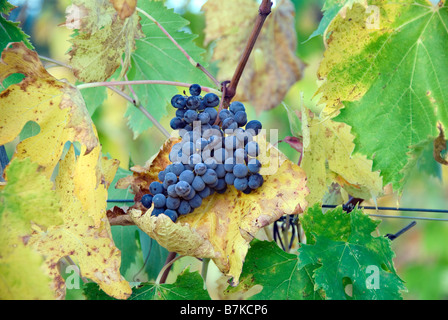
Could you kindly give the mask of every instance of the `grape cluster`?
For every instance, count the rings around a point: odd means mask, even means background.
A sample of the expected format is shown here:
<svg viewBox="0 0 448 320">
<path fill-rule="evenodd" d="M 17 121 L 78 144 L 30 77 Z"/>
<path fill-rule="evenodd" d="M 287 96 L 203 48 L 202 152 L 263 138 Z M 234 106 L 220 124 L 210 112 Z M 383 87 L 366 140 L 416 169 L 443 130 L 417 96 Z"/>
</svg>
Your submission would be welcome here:
<svg viewBox="0 0 448 320">
<path fill-rule="evenodd" d="M 172 129 L 179 130 L 181 141 L 172 146 L 169 156 L 170 164 L 158 174 L 159 181 L 152 182 L 149 187 L 150 193 L 143 196 L 141 202 L 148 209 L 154 203 L 154 208 L 151 215 L 165 214 L 175 222 L 180 215 L 184 215 L 192 212 L 202 204 L 203 199 L 215 193 L 224 193 L 229 185 L 233 185 L 237 190 L 247 194 L 261 186 L 265 179 L 260 175 L 261 163 L 257 158 L 260 152 L 258 143 L 253 139 L 263 127 L 258 120 L 247 121 L 247 116 L 244 105 L 240 102 L 235 101 L 230 104 L 229 109 L 222 109 L 219 113 L 216 109 L 220 102 L 219 97 L 213 93 L 208 93 L 201 97 L 201 87 L 195 83 L 189 87 L 190 96 L 177 94 L 171 99 L 171 104 L 176 110 L 176 116 L 171 120 L 170 125 Z"/>
</svg>

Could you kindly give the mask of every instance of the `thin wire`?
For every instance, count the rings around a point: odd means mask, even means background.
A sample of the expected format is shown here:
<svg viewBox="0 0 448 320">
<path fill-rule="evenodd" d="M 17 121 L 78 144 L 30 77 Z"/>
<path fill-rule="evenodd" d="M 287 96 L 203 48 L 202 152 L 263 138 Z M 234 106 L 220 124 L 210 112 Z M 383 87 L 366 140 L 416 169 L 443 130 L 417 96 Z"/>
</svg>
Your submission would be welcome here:
<svg viewBox="0 0 448 320">
<path fill-rule="evenodd" d="M 420 212 L 435 213 L 448 213 L 448 210 L 438 209 L 411 208 L 382 207 L 366 206 L 360 206 L 357 208 L 361 209 L 370 210 L 385 211 L 389 210 L 394 211 Z M 441 221 L 448 222 L 448 217 L 447 219 L 441 218 L 421 217 L 409 216 L 383 215 L 379 214 L 369 214 L 369 216 L 375 217 L 386 218 L 409 219 L 417 220 L 436 221 Z M 119 203 L 127 203 L 134 202 L 134 200 L 130 199 L 110 199 L 106 202 Z M 335 208 L 339 205 L 322 205 L 322 208 Z"/>
</svg>

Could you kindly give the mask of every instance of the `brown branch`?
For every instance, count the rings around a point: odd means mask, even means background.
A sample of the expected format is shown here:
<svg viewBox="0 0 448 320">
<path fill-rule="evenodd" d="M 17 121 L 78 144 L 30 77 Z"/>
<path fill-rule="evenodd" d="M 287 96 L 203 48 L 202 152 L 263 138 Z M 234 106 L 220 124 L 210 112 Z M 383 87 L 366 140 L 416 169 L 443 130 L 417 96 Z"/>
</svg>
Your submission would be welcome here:
<svg viewBox="0 0 448 320">
<path fill-rule="evenodd" d="M 233 76 L 228 87 L 227 86 L 226 95 L 222 97 L 227 105 L 228 105 L 235 95 L 238 84 L 246 65 L 258 37 L 261 31 L 263 25 L 267 17 L 271 12 L 272 2 L 269 0 L 263 0 L 259 7 L 259 12 L 255 22 L 255 24 L 251 34 Z"/>
</svg>

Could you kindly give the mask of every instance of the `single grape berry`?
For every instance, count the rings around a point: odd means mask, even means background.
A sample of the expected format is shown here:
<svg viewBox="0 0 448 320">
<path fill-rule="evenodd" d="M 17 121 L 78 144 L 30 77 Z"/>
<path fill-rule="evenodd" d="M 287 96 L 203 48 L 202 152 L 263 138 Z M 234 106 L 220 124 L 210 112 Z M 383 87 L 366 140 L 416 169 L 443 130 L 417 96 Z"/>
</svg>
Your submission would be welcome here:
<svg viewBox="0 0 448 320">
<path fill-rule="evenodd" d="M 219 113 L 219 119 L 222 121 L 226 120 L 224 119 L 232 118 L 233 116 L 233 115 L 230 111 L 226 109 L 222 109 Z"/>
<path fill-rule="evenodd" d="M 184 118 L 184 115 L 186 111 L 186 109 L 177 109 L 175 113 L 176 117 L 183 118 Z"/>
<path fill-rule="evenodd" d="M 178 94 L 174 96 L 173 96 L 171 100 L 171 105 L 176 108 L 179 109 L 181 109 L 185 107 L 186 106 L 186 102 L 187 98 L 185 96 Z"/>
<path fill-rule="evenodd" d="M 210 119 L 209 124 L 214 124 L 218 115 L 218 114 L 217 110 L 211 107 L 207 107 L 204 111 L 210 115 Z"/>
<path fill-rule="evenodd" d="M 176 211 L 169 209 L 168 209 L 164 211 L 164 214 L 170 218 L 173 222 L 177 222 L 176 221 L 178 217 L 178 215 Z"/>
<path fill-rule="evenodd" d="M 219 98 L 216 94 L 212 93 L 207 93 L 203 98 L 204 103 L 206 107 L 214 107 L 218 106 L 220 102 Z"/>
<path fill-rule="evenodd" d="M 211 191 L 210 187 L 206 186 L 203 190 L 197 193 L 202 198 L 204 199 L 211 195 Z"/>
<path fill-rule="evenodd" d="M 185 181 L 179 181 L 175 186 L 175 190 L 178 196 L 181 197 L 187 196 L 190 193 L 191 189 L 191 185 Z"/>
<path fill-rule="evenodd" d="M 257 142 L 255 141 L 251 141 L 250 143 L 249 141 L 245 147 L 245 150 L 249 156 L 253 157 L 257 157 L 259 154 L 259 147 Z"/>
<path fill-rule="evenodd" d="M 181 129 L 185 127 L 187 123 L 181 118 L 179 117 L 174 117 L 170 122 L 170 127 L 174 130 L 176 130 Z"/>
<path fill-rule="evenodd" d="M 177 210 L 180 215 L 184 215 L 190 213 L 191 207 L 188 201 L 184 200 L 182 200 L 178 209 Z"/>
<path fill-rule="evenodd" d="M 226 176 L 226 171 L 224 165 L 225 164 L 218 164 L 216 168 L 214 169 L 216 173 L 218 178 L 224 178 L 225 174 Z"/>
<path fill-rule="evenodd" d="M 200 207 L 202 203 L 202 199 L 197 193 L 190 201 L 189 199 L 189 203 L 190 207 L 195 209 L 196 208 Z"/>
<path fill-rule="evenodd" d="M 258 135 L 258 134 L 262 128 L 262 125 L 260 121 L 256 120 L 250 120 L 246 125 L 246 130 L 250 132 L 254 135 Z"/>
<path fill-rule="evenodd" d="M 163 193 L 164 189 L 162 183 L 161 183 L 157 181 L 153 181 L 150 185 L 149 189 L 152 195 L 155 195 Z"/>
<path fill-rule="evenodd" d="M 166 198 L 166 207 L 169 209 L 175 210 L 178 209 L 179 206 L 181 201 L 180 198 L 170 196 Z"/>
<path fill-rule="evenodd" d="M 201 101 L 200 97 L 196 96 L 191 96 L 187 98 L 186 105 L 187 109 L 191 110 L 195 110 L 199 109 L 201 102 Z"/>
<path fill-rule="evenodd" d="M 195 176 L 191 185 L 195 191 L 202 191 L 206 186 L 201 176 L 197 175 L 199 176 Z"/>
<path fill-rule="evenodd" d="M 193 96 L 199 96 L 201 93 L 201 86 L 198 84 L 192 84 L 189 88 L 189 93 Z"/>
<path fill-rule="evenodd" d="M 234 174 L 236 178 L 243 178 L 247 176 L 248 172 L 249 171 L 247 166 L 243 164 L 236 164 L 234 168 L 233 169 L 233 174 Z"/>
<path fill-rule="evenodd" d="M 244 106 L 241 102 L 237 101 L 235 101 L 231 103 L 229 107 L 229 110 L 235 114 L 240 111 L 245 111 L 245 107 Z"/>
<path fill-rule="evenodd" d="M 261 167 L 261 162 L 257 159 L 253 158 L 249 160 L 248 164 L 248 168 L 251 173 L 258 173 L 260 171 Z"/>
<path fill-rule="evenodd" d="M 247 121 L 247 115 L 245 111 L 239 111 L 235 113 L 234 119 L 237 123 L 239 127 L 246 125 Z"/>
<path fill-rule="evenodd" d="M 179 181 L 184 181 L 191 185 L 191 184 L 193 181 L 195 176 L 194 175 L 193 171 L 189 170 L 184 170 L 179 176 Z"/>
<path fill-rule="evenodd" d="M 164 181 L 167 185 L 168 186 L 172 185 L 176 183 L 177 183 L 177 178 L 176 174 L 172 173 L 174 172 L 170 172 L 166 174 L 165 177 Z"/>
<path fill-rule="evenodd" d="M 178 197 L 178 194 L 177 194 L 175 189 L 176 185 L 169 185 L 167 189 L 167 193 L 169 197 L 174 197 L 172 198 Z"/>
<path fill-rule="evenodd" d="M 152 202 L 153 196 L 149 194 L 145 194 L 141 199 L 141 201 L 142 205 L 146 208 L 150 208 L 152 204 Z"/>
<path fill-rule="evenodd" d="M 222 129 L 225 130 L 234 130 L 238 128 L 238 124 L 234 119 L 233 117 L 228 117 L 230 118 L 226 118 L 222 123 Z"/>
<path fill-rule="evenodd" d="M 203 112 L 198 115 L 198 119 L 201 123 L 203 125 L 208 124 L 210 121 L 210 114 L 206 112 Z"/>
<path fill-rule="evenodd" d="M 233 185 L 234 183 L 235 178 L 236 178 L 234 174 L 230 172 L 227 172 L 225 176 L 225 182 L 229 185 Z"/>
<path fill-rule="evenodd" d="M 198 114 L 195 110 L 187 110 L 184 115 L 184 119 L 186 123 L 191 124 L 195 121 L 197 120 Z"/>
<path fill-rule="evenodd" d="M 166 197 L 162 194 L 155 194 L 157 195 L 153 196 L 153 201 L 154 207 L 159 208 L 163 208 L 165 206 L 166 202 Z"/>
<path fill-rule="evenodd" d="M 205 174 L 207 170 L 207 166 L 203 163 L 198 163 L 197 165 L 196 163 L 194 170 L 197 175 L 201 175 Z"/>
<path fill-rule="evenodd" d="M 172 162 L 171 172 L 178 176 L 185 170 L 184 166 L 185 165 L 180 162 L 174 162 L 173 164 Z"/>
<path fill-rule="evenodd" d="M 207 184 L 210 185 L 216 182 L 218 178 L 216 172 L 212 169 L 207 169 L 206 173 L 202 176 L 203 181 Z"/>
<path fill-rule="evenodd" d="M 245 191 L 248 186 L 248 179 L 246 178 L 235 178 L 234 183 L 235 188 L 240 191 Z"/>
<path fill-rule="evenodd" d="M 165 209 L 163 208 L 154 208 L 151 214 L 151 216 L 157 216 L 163 213 L 164 213 Z"/>
<path fill-rule="evenodd" d="M 252 189 L 256 189 L 262 186 L 262 185 L 264 181 L 263 176 L 257 173 L 252 175 L 251 175 L 248 180 L 248 186 Z"/>
<path fill-rule="evenodd" d="M 163 182 L 165 179 L 166 172 L 164 169 L 162 172 L 161 170 L 158 174 L 158 177 L 159 181 Z"/>
</svg>

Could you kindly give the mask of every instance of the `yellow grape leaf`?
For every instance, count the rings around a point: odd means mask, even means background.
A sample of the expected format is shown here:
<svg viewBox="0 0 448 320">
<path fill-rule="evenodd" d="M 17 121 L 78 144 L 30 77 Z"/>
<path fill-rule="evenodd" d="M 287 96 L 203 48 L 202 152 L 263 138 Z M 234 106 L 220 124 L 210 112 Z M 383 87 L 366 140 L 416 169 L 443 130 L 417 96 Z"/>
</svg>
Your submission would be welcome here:
<svg viewBox="0 0 448 320">
<path fill-rule="evenodd" d="M 0 94 L 0 146 L 15 139 L 28 121 L 33 121 L 40 125 L 40 132 L 35 136 L 24 140 L 18 144 L 14 156 L 21 159 L 30 157 L 32 161 L 41 165 L 46 176 L 50 177 L 62 153 L 64 144 L 68 141 L 77 141 L 86 146 L 87 154 L 98 145 L 98 140 L 95 134 L 93 124 L 87 110 L 83 99 L 78 90 L 69 84 L 55 79 L 45 70 L 38 57 L 37 53 L 29 49 L 22 43 L 13 43 L 3 51 L 0 63 L 0 83 L 13 73 L 21 73 L 26 76 L 21 82 L 10 86 Z"/>
<path fill-rule="evenodd" d="M 32 231 L 32 226 L 37 225 L 45 231 L 51 226 L 62 223 L 59 198 L 53 188 L 53 184 L 43 173 L 41 167 L 27 159 L 21 160 L 14 158 L 6 168 L 5 174 L 6 178 L 6 184 L 0 192 L 0 300 L 17 299 L 21 300 L 36 299 L 53 299 L 53 292 L 50 287 L 51 279 L 44 269 L 44 260 L 41 254 L 37 252 L 27 244 Z"/>
<path fill-rule="evenodd" d="M 110 1 L 113 5 L 115 9 L 118 13 L 121 19 L 124 19 L 131 16 L 135 11 L 137 3 L 137 0 L 110 0 Z"/>
<path fill-rule="evenodd" d="M 63 298 L 65 290 L 65 284 L 56 266 L 59 259 L 65 256 L 69 256 L 79 265 L 82 275 L 96 282 L 108 295 L 120 299 L 125 299 L 132 293 L 128 282 L 124 280 L 120 273 L 121 254 L 113 242 L 109 223 L 106 214 L 107 188 L 111 181 L 104 179 L 113 177 L 110 172 L 117 169 L 117 162 L 111 160 L 107 161 L 101 157 L 100 145 L 88 155 L 84 155 L 82 149 L 80 157 L 76 158 L 72 145 L 64 159 L 60 161 L 59 174 L 56 179 L 56 192 L 60 195 L 64 222 L 61 226 L 50 227 L 45 233 L 37 229 L 30 240 L 34 247 L 46 257 L 46 265 L 49 273 L 53 279 L 54 290 Z M 104 176 L 103 172 L 108 172 Z"/>
<path fill-rule="evenodd" d="M 203 200 L 203 204 L 192 213 L 179 217 L 175 224 L 167 216 L 150 217 L 152 209 L 147 210 L 134 207 L 129 212 L 136 225 L 168 250 L 183 255 L 194 256 L 200 258 L 211 258 L 222 272 L 231 277 L 234 285 L 238 284 L 243 264 L 250 242 L 260 229 L 272 223 L 285 214 L 297 214 L 303 211 L 307 205 L 305 198 L 308 192 L 305 173 L 301 168 L 288 160 L 274 147 L 266 143 L 261 142 L 265 140 L 261 137 L 258 141 L 260 146 L 260 153 L 266 155 L 258 158 L 263 165 L 261 172 L 264 176 L 265 180 L 262 187 L 248 194 L 243 193 L 230 186 L 224 194 L 215 194 Z M 147 193 L 147 189 L 139 191 L 139 182 L 144 189 L 153 181 L 157 179 L 157 174 L 169 164 L 168 154 L 175 139 L 168 141 L 157 155 L 135 174 L 134 179 L 126 178 L 118 185 L 123 188 L 131 185 L 135 193 Z"/>
<path fill-rule="evenodd" d="M 322 81 L 315 95 L 320 95 L 319 103 L 326 104 L 323 111 L 325 115 L 334 115 L 343 106 L 341 101 L 352 101 L 360 99 L 370 87 L 378 74 L 378 69 L 376 63 L 377 55 L 370 52 L 365 53 L 366 49 L 391 30 L 391 24 L 400 13 L 399 9 L 403 4 L 391 2 L 384 6 L 382 1 L 377 1 L 371 5 L 384 11 L 384 19 L 382 13 L 380 28 L 370 28 L 367 24 L 374 18 L 376 13 L 365 4 L 355 3 L 350 3 L 352 6 L 350 10 L 344 10 L 344 14 L 338 14 L 328 27 L 327 33 L 329 36 L 326 49 L 318 70 L 318 78 Z"/>
<path fill-rule="evenodd" d="M 75 76 L 81 81 L 86 82 L 105 81 L 116 71 L 121 64 L 121 60 L 124 54 L 122 72 L 121 76 L 126 72 L 130 65 L 130 60 L 131 54 L 135 49 L 135 39 L 140 38 L 144 36 L 139 22 L 140 18 L 135 12 L 135 2 L 133 12 L 127 11 L 124 6 L 122 11 L 117 12 L 111 2 L 104 0 L 87 1 L 85 0 L 76 0 L 71 10 L 77 11 L 83 14 L 78 24 L 86 27 L 77 28 L 79 32 L 71 38 L 72 47 L 69 52 L 71 65 L 73 66 Z M 102 28 L 93 27 L 94 22 L 101 22 Z M 119 5 L 122 1 L 114 1 L 114 5 Z M 66 24 L 67 27 L 73 27 L 73 24 Z M 124 18 L 120 16 L 125 16 L 130 13 L 130 16 Z M 128 3 L 137 1 L 126 1 L 124 2 Z"/>
<path fill-rule="evenodd" d="M 280 103 L 292 85 L 302 77 L 304 64 L 296 56 L 297 41 L 295 27 L 295 11 L 293 3 L 289 0 L 282 0 L 277 2 L 271 13 L 267 18 L 243 73 L 235 100 L 249 102 L 259 111 L 272 109 Z M 253 27 L 258 11 L 259 4 L 253 0 L 222 1 L 218 0 L 208 0 L 203 7 L 206 19 L 205 38 L 205 44 L 218 39 L 212 59 L 218 62 L 219 69 L 218 78 L 224 80 L 230 80 L 238 63 Z"/>
<path fill-rule="evenodd" d="M 334 182 L 338 183 L 342 187 L 351 195 L 358 198 L 366 199 L 377 198 L 382 192 L 382 179 L 378 172 L 372 172 L 372 161 L 360 154 L 352 155 L 355 146 L 353 142 L 354 137 L 350 132 L 350 127 L 344 123 L 335 122 L 330 119 L 324 119 L 312 118 L 307 120 L 308 124 L 307 134 L 310 140 L 304 148 L 304 154 L 301 166 L 307 174 L 310 193 L 307 197 L 308 203 L 313 204 L 321 201 L 329 186 Z M 307 112 L 302 112 L 302 118 L 308 118 Z"/>
</svg>

